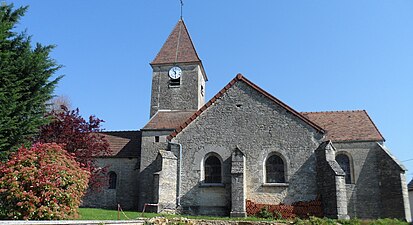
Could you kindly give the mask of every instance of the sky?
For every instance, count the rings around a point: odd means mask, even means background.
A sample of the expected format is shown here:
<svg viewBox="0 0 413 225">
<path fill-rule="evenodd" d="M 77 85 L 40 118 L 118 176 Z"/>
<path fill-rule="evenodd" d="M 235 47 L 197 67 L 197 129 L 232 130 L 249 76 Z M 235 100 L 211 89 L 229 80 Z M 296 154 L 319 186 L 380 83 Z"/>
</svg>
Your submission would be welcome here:
<svg viewBox="0 0 413 225">
<path fill-rule="evenodd" d="M 257 0 L 253 1 L 239 0 L 184 0 L 183 17 L 209 79 L 206 88 L 207 100 L 214 95 L 239 73 L 264 89 L 299 112 L 317 111 L 366 110 L 386 140 L 386 146 L 409 170 L 406 175 L 409 182 L 413 174 L 413 104 L 413 0 L 345 0 Z M 124 0 L 120 1 L 96 0 L 5 0 L 18 6 L 29 5 L 29 10 L 16 29 L 28 31 L 34 42 L 57 45 L 51 55 L 63 67 L 56 75 L 65 75 L 58 85 L 55 94 L 67 96 L 74 108 L 78 107 L 83 116 L 95 115 L 105 121 L 103 127 L 107 130 L 138 130 L 148 122 L 149 116 L 152 70 L 149 64 L 155 57 L 180 17 L 180 0 Z"/>
</svg>

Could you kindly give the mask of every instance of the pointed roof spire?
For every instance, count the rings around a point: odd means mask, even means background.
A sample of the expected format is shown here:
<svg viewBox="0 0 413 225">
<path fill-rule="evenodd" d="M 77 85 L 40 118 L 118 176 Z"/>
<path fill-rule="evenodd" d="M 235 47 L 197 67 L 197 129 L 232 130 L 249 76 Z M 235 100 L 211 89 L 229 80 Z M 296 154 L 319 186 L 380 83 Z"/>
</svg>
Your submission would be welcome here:
<svg viewBox="0 0 413 225">
<path fill-rule="evenodd" d="M 198 62 L 202 64 L 199 58 L 184 22 L 182 19 L 180 19 L 166 41 L 161 49 L 155 58 L 151 63 L 151 65 L 158 64 L 167 64 L 193 62 Z"/>
</svg>

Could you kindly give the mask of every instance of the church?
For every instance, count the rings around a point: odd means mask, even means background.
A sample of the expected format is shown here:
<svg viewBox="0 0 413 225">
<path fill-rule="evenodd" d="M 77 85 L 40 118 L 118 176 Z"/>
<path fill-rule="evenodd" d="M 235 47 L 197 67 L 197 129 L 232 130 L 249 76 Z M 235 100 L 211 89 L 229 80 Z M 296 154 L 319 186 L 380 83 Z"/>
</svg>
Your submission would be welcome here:
<svg viewBox="0 0 413 225">
<path fill-rule="evenodd" d="M 176 25 L 157 55 L 150 64 L 153 69 L 150 110 L 150 119 L 144 127 L 136 131 L 120 131 L 104 132 L 113 154 L 109 156 L 97 158 L 99 165 L 108 167 L 108 185 L 100 193 L 87 193 L 82 204 L 88 207 L 114 208 L 119 204 L 124 210 L 128 209 L 175 213 L 240 217 L 252 215 L 265 205 L 276 210 L 286 217 L 291 216 L 312 215 L 343 219 L 352 218 L 370 219 L 387 217 L 411 221 L 410 206 L 404 166 L 386 148 L 384 138 L 365 110 L 350 111 L 298 112 L 239 73 L 209 101 L 204 98 L 208 78 L 185 24 L 181 18 Z"/>
</svg>

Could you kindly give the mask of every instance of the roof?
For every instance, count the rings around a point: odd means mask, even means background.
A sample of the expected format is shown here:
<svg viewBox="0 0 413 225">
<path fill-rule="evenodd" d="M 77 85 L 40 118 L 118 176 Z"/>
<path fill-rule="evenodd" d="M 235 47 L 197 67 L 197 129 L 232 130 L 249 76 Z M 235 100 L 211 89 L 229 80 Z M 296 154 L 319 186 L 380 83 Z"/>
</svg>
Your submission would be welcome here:
<svg viewBox="0 0 413 225">
<path fill-rule="evenodd" d="M 185 24 L 183 20 L 179 20 L 175 27 L 169 36 L 161 49 L 151 64 L 168 64 L 172 63 L 193 62 L 201 62 L 198 56 Z"/>
<path fill-rule="evenodd" d="M 413 191 L 413 178 L 408 185 L 408 189 L 409 191 Z"/>
<path fill-rule="evenodd" d="M 158 111 L 150 120 L 145 126 L 142 130 L 174 130 L 177 128 L 195 113 L 195 111 Z"/>
<path fill-rule="evenodd" d="M 110 131 L 100 133 L 105 136 L 109 144 L 110 149 L 112 153 L 109 157 L 121 158 L 140 157 L 141 151 L 141 131 Z"/>
<path fill-rule="evenodd" d="M 252 88 L 268 98 L 274 102 L 279 105 L 292 114 L 296 116 L 313 128 L 319 132 L 324 133 L 323 127 L 322 128 L 287 105 L 281 101 L 259 87 L 250 81 L 241 74 L 239 74 L 232 80 L 208 102 L 196 112 L 184 122 L 180 126 L 176 128 L 174 132 L 167 137 L 168 140 L 172 140 L 175 137 L 193 121 L 211 106 L 218 99 L 222 97 L 224 93 L 238 82 L 240 81 L 244 82 Z"/>
<path fill-rule="evenodd" d="M 365 110 L 358 110 L 356 111 L 342 111 L 320 112 L 303 112 L 302 115 L 303 115 L 315 123 L 321 126 L 325 130 L 327 131 L 326 135 L 326 139 L 338 142 L 341 141 L 384 141 L 383 137 Z"/>
</svg>

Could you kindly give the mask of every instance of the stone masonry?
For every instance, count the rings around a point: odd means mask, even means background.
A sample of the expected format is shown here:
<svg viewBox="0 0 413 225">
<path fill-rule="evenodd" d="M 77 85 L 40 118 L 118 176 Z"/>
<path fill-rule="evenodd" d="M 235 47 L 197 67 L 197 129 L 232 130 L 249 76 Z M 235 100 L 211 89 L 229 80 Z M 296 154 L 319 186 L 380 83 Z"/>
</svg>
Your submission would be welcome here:
<svg viewBox="0 0 413 225">
<path fill-rule="evenodd" d="M 298 205 L 304 202 L 322 202 L 324 215 L 333 218 L 352 218 L 371 219 L 384 217 L 397 218 L 411 222 L 411 214 L 404 168 L 384 145 L 384 139 L 365 110 L 299 113 L 239 74 L 206 104 L 205 95 L 207 76 L 183 21 L 179 20 L 166 42 L 151 64 L 153 70 L 150 115 L 150 120 L 141 131 L 106 132 L 114 156 L 98 158 L 99 165 L 117 174 L 116 188 L 106 189 L 101 193 L 89 193 L 84 200 L 84 206 L 115 208 L 118 203 L 125 209 L 142 209 L 146 203 L 157 204 L 148 211 L 165 212 L 179 212 L 187 214 L 246 217 L 246 201 L 262 205 Z M 174 66 L 181 67 L 182 73 L 178 84 L 167 73 Z M 207 183 L 205 178 L 212 170 L 217 171 L 213 178 L 223 178 L 217 183 Z M 281 177 L 266 179 L 268 172 Z M 209 155 L 215 163 L 206 166 Z"/>
<path fill-rule="evenodd" d="M 335 153 L 336 151 L 330 140 L 322 143 L 315 152 L 317 160 L 317 179 L 318 187 L 322 202 L 324 210 L 324 214 L 326 217 L 340 219 L 348 219 L 347 202 L 345 180 L 345 172 L 341 168 L 339 164 L 335 160 Z"/>
<path fill-rule="evenodd" d="M 410 182 L 408 186 L 409 199 L 410 205 L 411 215 L 413 218 L 413 180 L 411 181 Z"/>
<path fill-rule="evenodd" d="M 231 153 L 238 147 L 245 153 L 246 167 L 246 198 L 258 203 L 287 204 L 299 201 L 309 201 L 317 198 L 317 189 L 314 151 L 319 145 L 321 136 L 314 129 L 283 108 L 262 95 L 243 82 L 238 82 L 210 107 L 177 136 L 173 141 L 183 145 L 183 162 L 182 189 L 183 193 L 182 202 L 183 209 L 190 213 L 199 214 L 207 214 L 228 215 L 231 208 Z M 203 183 L 202 176 L 203 172 L 202 163 L 207 153 L 214 153 L 220 156 L 223 162 L 223 182 L 221 187 L 209 187 Z M 272 154 L 279 154 L 285 159 L 287 171 L 287 183 L 277 185 L 264 183 L 264 163 L 267 157 Z"/>
</svg>

